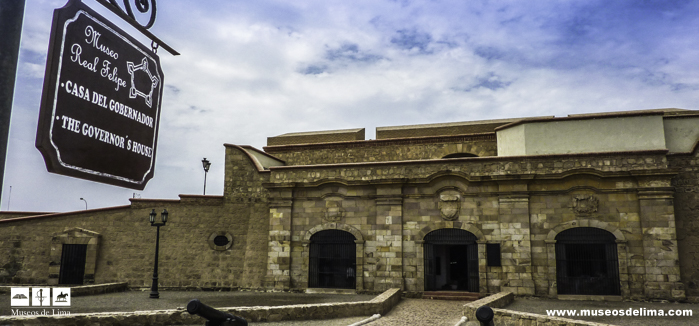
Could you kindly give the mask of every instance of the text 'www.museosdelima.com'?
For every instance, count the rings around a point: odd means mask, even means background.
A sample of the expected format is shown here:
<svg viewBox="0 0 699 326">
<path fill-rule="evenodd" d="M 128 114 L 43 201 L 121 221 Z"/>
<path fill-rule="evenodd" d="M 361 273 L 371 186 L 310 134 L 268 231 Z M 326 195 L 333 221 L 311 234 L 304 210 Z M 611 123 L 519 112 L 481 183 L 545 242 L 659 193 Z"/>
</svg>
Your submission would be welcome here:
<svg viewBox="0 0 699 326">
<path fill-rule="evenodd" d="M 658 316 L 661 317 L 684 316 L 688 317 L 692 316 L 693 312 L 691 309 L 679 310 L 672 310 L 637 308 L 639 309 L 628 308 L 630 309 L 605 309 L 591 310 L 587 309 L 577 310 L 546 310 L 547 316 L 569 317 L 600 316 L 629 316 L 654 317 Z"/>
</svg>

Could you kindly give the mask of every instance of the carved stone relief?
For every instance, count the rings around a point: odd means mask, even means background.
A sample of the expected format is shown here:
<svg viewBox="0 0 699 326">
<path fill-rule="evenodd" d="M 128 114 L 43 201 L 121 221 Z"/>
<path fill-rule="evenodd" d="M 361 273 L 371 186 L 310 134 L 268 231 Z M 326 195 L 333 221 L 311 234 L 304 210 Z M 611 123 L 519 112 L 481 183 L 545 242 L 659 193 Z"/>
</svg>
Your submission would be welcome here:
<svg viewBox="0 0 699 326">
<path fill-rule="evenodd" d="M 441 215 L 443 219 L 449 221 L 453 221 L 458 219 L 460 210 L 461 202 L 461 196 L 459 192 L 455 190 L 447 190 L 440 193 L 439 198 L 440 200 L 438 205 Z"/>
<path fill-rule="evenodd" d="M 591 214 L 597 212 L 599 203 L 598 199 L 594 196 L 590 195 L 577 195 L 573 197 L 573 204 L 572 208 L 576 215 L 583 216 Z"/>
<path fill-rule="evenodd" d="M 323 219 L 328 222 L 337 222 L 341 221 L 345 214 L 345 210 L 342 207 L 342 197 L 327 197 L 326 200 L 326 204 L 325 213 Z"/>
</svg>

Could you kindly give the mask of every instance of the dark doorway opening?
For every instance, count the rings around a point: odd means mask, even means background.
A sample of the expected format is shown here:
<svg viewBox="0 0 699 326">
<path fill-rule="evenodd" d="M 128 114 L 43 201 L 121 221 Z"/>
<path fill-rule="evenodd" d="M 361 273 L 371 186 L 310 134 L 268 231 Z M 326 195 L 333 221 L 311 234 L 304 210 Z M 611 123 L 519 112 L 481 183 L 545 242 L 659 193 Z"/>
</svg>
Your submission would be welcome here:
<svg viewBox="0 0 699 326">
<path fill-rule="evenodd" d="M 59 277 L 59 284 L 78 284 L 82 285 L 84 280 L 87 244 L 63 244 L 60 270 Z"/>
<path fill-rule="evenodd" d="M 611 233 L 605 230 L 591 227 L 580 227 L 566 230 L 556 235 L 556 250 L 557 284 L 558 294 L 569 295 L 620 295 L 620 286 L 616 237 Z"/>
<path fill-rule="evenodd" d="M 467 231 L 459 229 L 441 229 L 429 233 L 425 237 L 424 250 L 425 284 L 425 291 L 460 291 L 479 292 L 478 257 L 478 250 L 475 235 Z"/>
<path fill-rule="evenodd" d="M 325 288 L 356 289 L 356 250 L 355 237 L 349 232 L 338 230 L 325 230 L 316 233 L 310 238 L 309 259 L 309 287 L 314 288 Z"/>
</svg>

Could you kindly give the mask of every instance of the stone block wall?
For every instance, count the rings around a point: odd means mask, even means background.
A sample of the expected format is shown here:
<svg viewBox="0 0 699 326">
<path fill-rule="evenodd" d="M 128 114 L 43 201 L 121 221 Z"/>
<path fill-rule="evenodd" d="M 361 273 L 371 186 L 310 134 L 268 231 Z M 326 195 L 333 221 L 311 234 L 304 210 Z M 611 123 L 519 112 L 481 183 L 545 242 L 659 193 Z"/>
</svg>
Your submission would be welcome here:
<svg viewBox="0 0 699 326">
<path fill-rule="evenodd" d="M 644 263 L 642 236 L 638 212 L 638 200 L 634 190 L 622 190 L 609 189 L 610 182 L 600 179 L 596 184 L 602 188 L 596 191 L 590 188 L 552 196 L 543 196 L 539 195 L 531 197 L 531 221 L 533 268 L 537 295 L 555 297 L 557 293 L 556 275 L 555 237 L 562 231 L 575 227 L 594 227 L 608 231 L 617 237 L 617 252 L 619 263 L 619 274 L 621 285 L 621 293 L 624 297 L 643 295 L 643 280 L 645 276 L 645 268 L 632 268 L 635 266 L 642 267 Z M 593 199 L 596 203 L 594 208 L 586 211 L 575 211 L 575 199 Z M 569 178 L 566 183 L 573 184 L 582 183 L 578 178 Z M 627 181 L 611 182 L 611 186 L 618 185 L 628 185 Z M 581 176 L 589 180 L 590 176 Z"/>
<path fill-rule="evenodd" d="M 685 287 L 686 294 L 693 302 L 699 302 L 699 154 L 696 150 L 690 155 L 677 155 L 669 156 L 669 166 L 680 171 L 671 181 L 675 191 L 674 196 L 674 202 L 675 224 L 677 232 L 677 248 L 679 259 L 681 280 Z"/>
<path fill-rule="evenodd" d="M 264 287 L 264 279 L 267 272 L 268 238 L 270 226 L 269 213 L 269 191 L 262 185 L 269 180 L 269 170 L 259 170 L 253 162 L 253 158 L 243 148 L 233 145 L 226 145 L 226 161 L 224 189 L 224 202 L 239 215 L 248 220 L 247 227 L 243 240 L 244 256 L 242 275 L 240 286 L 244 288 L 260 289 Z"/>
<path fill-rule="evenodd" d="M 495 120 L 476 121 L 418 125 L 406 126 L 376 127 L 376 135 L 377 139 L 425 137 L 426 136 L 453 135 L 457 135 L 494 132 L 496 128 L 504 125 L 518 121 L 523 119 L 501 119 Z"/>
<path fill-rule="evenodd" d="M 291 288 L 298 289 L 308 288 L 309 252 L 310 238 L 317 232 L 330 229 L 343 230 L 352 233 L 355 237 L 357 265 L 356 278 L 358 289 L 362 291 L 366 285 L 373 289 L 374 278 L 378 257 L 374 257 L 376 249 L 374 244 L 375 238 L 371 233 L 373 223 L 370 217 L 376 215 L 376 205 L 374 200 L 369 197 L 375 196 L 376 190 L 368 187 L 348 187 L 338 184 L 324 184 L 316 189 L 298 189 L 295 193 L 295 198 L 292 210 L 291 237 L 291 267 L 290 276 Z"/>
<path fill-rule="evenodd" d="M 147 220 L 152 208 L 159 214 L 164 209 L 169 210 L 169 220 L 160 232 L 159 283 L 161 287 L 193 288 L 228 288 L 241 286 L 245 258 L 246 236 L 248 229 L 248 219 L 233 205 L 226 205 L 222 197 L 214 196 L 182 196 L 180 200 L 132 200 L 132 205 L 113 208 L 22 218 L 0 220 L 0 271 L 6 283 L 39 284 L 58 284 L 62 243 L 83 243 L 81 239 L 86 239 L 88 246 L 85 283 L 99 283 L 128 282 L 130 287 L 149 287 L 152 279 L 156 231 Z M 221 231 L 232 234 L 233 244 L 229 250 L 213 250 L 209 244 L 210 234 Z"/>
<path fill-rule="evenodd" d="M 5 219 L 21 217 L 33 216 L 40 215 L 52 214 L 52 212 L 28 212 L 8 211 L 3 211 L 1 212 L 0 213 L 0 220 Z"/>
<path fill-rule="evenodd" d="M 628 173 L 633 171 L 660 170 L 668 169 L 664 151 L 654 152 L 619 153 L 600 155 L 550 155 L 522 158 L 494 157 L 485 157 L 403 162 L 393 161 L 347 165 L 341 163 L 324 166 L 311 165 L 307 166 L 292 166 L 296 163 L 289 163 L 290 166 L 271 167 L 270 186 L 299 183 L 316 183 L 320 180 L 340 180 L 350 183 L 409 179 L 418 182 L 428 181 L 438 175 L 447 174 L 460 175 L 469 180 L 492 181 L 501 177 L 518 176 L 552 175 L 559 178 L 572 173 L 571 171 L 585 169 L 590 171 L 592 175 L 606 173 Z"/>
<path fill-rule="evenodd" d="M 291 133 L 273 137 L 267 137 L 267 145 L 272 146 L 298 144 L 321 143 L 337 142 L 363 140 L 365 139 L 365 128 L 356 128 L 358 129 L 335 130 L 329 131 L 307 132 Z"/>
<path fill-rule="evenodd" d="M 280 288 L 303 289 L 308 282 L 308 240 L 313 233 L 326 228 L 344 229 L 354 234 L 364 249 L 358 249 L 357 262 L 363 278 L 356 288 L 365 291 L 378 291 L 396 285 L 409 292 L 424 291 L 424 238 L 429 232 L 444 228 L 459 228 L 476 235 L 478 242 L 479 286 L 482 293 L 508 291 L 521 295 L 557 296 L 555 246 L 557 234 L 572 227 L 593 227 L 610 231 L 617 239 L 621 296 L 629 298 L 662 298 L 680 300 L 684 298 L 683 286 L 679 281 L 679 268 L 674 231 L 674 211 L 669 183 L 672 172 L 665 172 L 667 160 L 658 152 L 625 154 L 547 156 L 522 158 L 482 158 L 413 162 L 388 162 L 342 165 L 272 167 L 268 187 L 272 201 L 284 207 L 283 212 L 275 205 L 270 205 L 270 219 L 289 217 L 281 222 L 285 243 L 279 242 L 270 228 L 270 246 L 280 247 L 269 252 L 289 252 L 290 260 L 283 260 L 284 264 L 268 263 L 268 276 L 279 275 L 282 280 Z M 501 266 L 487 266 L 486 246 L 489 242 L 501 245 Z M 441 205 L 455 199 L 457 214 L 453 215 Z M 594 201 L 594 211 L 584 207 Z M 270 283 L 274 287 L 281 283 Z"/>
<path fill-rule="evenodd" d="M 264 147 L 264 151 L 284 161 L 289 165 L 304 165 L 373 162 L 440 159 L 449 154 L 462 153 L 473 154 L 480 157 L 497 155 L 497 146 L 494 132 L 493 134 L 475 135 L 414 138 L 361 141 L 338 143 L 279 146 L 270 146 Z"/>
<path fill-rule="evenodd" d="M 680 281 L 680 271 L 677 240 L 676 234 L 672 191 L 646 190 L 639 192 L 640 217 L 643 235 L 643 243 L 646 273 L 645 277 L 644 290 L 645 297 L 652 298 L 668 298 L 685 299 L 684 285 Z M 669 186 L 669 181 L 665 186 Z"/>
</svg>

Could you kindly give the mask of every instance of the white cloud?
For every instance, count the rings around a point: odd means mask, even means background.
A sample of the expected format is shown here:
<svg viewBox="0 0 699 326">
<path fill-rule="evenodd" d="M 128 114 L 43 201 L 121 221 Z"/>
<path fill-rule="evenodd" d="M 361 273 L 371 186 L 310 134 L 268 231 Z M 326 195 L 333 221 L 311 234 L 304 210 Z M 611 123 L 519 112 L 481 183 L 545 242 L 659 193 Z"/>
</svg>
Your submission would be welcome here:
<svg viewBox="0 0 699 326">
<path fill-rule="evenodd" d="M 158 16 L 152 32 L 183 54 L 174 58 L 161 48 L 159 52 L 166 80 L 155 177 L 141 194 L 151 198 L 176 198 L 179 193 L 200 193 L 204 181 L 200 160 L 205 156 L 213 162 L 207 185 L 207 194 L 223 193 L 223 143 L 248 144 L 262 148 L 268 137 L 288 132 L 367 127 L 367 138 L 373 138 L 377 126 L 474 120 L 669 107 L 696 109 L 698 81 L 696 32 L 699 22 L 697 5 L 649 7 L 629 1 L 612 5 L 605 1 L 344 1 L 179 1 L 159 1 Z M 92 195 L 90 207 L 126 204 L 134 191 L 48 174 L 33 144 L 52 11 L 65 2 L 32 0 L 27 3 L 18 85 L 20 97 L 12 123 L 12 131 L 2 208 L 6 210 L 7 188 L 13 184 L 12 210 L 80 210 L 80 197 Z"/>
</svg>

